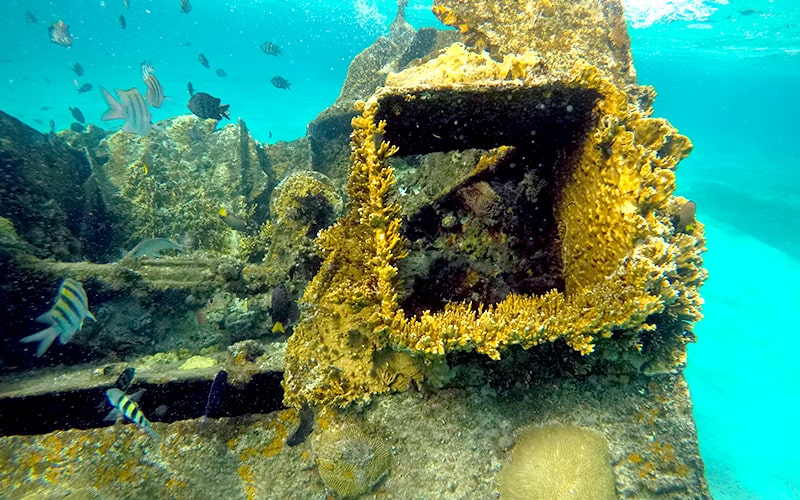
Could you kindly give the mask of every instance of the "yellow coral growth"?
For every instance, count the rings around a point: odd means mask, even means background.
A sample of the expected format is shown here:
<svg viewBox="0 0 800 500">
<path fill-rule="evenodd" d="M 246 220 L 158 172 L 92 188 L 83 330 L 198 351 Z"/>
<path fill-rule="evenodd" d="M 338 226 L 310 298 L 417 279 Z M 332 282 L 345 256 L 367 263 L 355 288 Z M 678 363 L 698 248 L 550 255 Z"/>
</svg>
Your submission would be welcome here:
<svg viewBox="0 0 800 500">
<path fill-rule="evenodd" d="M 397 151 L 382 139 L 385 124 L 375 122 L 374 115 L 378 105 L 359 102 L 356 108 L 363 114 L 353 119 L 351 168 L 348 192 L 350 198 L 347 214 L 334 225 L 321 233 L 316 242 L 326 256 L 322 268 L 306 289 L 303 301 L 315 306 L 313 313 L 296 327 L 287 347 L 287 368 L 284 380 L 285 400 L 288 405 L 298 407 L 304 400 L 313 405 L 342 405 L 390 390 L 404 390 L 412 380 L 421 381 L 420 368 L 411 356 L 388 349 L 387 331 L 402 321 L 403 317 L 397 303 L 395 261 L 405 256 L 404 242 L 400 235 L 400 206 L 388 199 L 395 181 L 392 170 L 385 167 L 385 160 Z"/>
<path fill-rule="evenodd" d="M 606 79 L 624 88 L 636 87 L 636 75 L 633 67 L 629 41 L 623 10 L 613 2 L 606 2 L 599 0 L 541 0 L 521 2 L 512 2 L 492 0 L 434 0 L 433 14 L 444 24 L 457 29 L 464 35 L 463 40 L 469 45 L 473 45 L 479 50 L 488 50 L 491 56 L 498 60 L 509 54 L 521 54 L 527 51 L 535 51 L 552 70 L 551 74 L 569 68 L 581 62 L 587 62 L 598 68 Z"/>
<path fill-rule="evenodd" d="M 321 270 L 307 289 L 303 300 L 315 306 L 311 317 L 299 325 L 287 349 L 286 403 L 295 407 L 301 402 L 344 405 L 386 390 L 401 390 L 420 378 L 421 363 L 404 353 L 431 359 L 456 351 L 476 351 L 496 360 L 512 344 L 526 348 L 560 339 L 584 355 L 592 352 L 598 339 L 611 337 L 613 333 L 644 334 L 659 329 L 658 341 L 641 348 L 657 354 L 661 365 L 681 367 L 692 322 L 699 319 L 702 301 L 697 293 L 705 277 L 701 257 L 704 245 L 701 223 L 691 234 L 678 233 L 670 221 L 683 204 L 673 196 L 676 164 L 691 151 L 691 143 L 664 120 L 649 118 L 595 67 L 579 64 L 560 85 L 597 91 L 599 96 L 586 137 L 569 164 L 557 174 L 554 213 L 557 220 L 565 287 L 536 297 L 511 294 L 495 306 L 449 303 L 439 312 L 407 317 L 397 304 L 396 262 L 406 255 L 400 232 L 400 206 L 388 200 L 395 178 L 386 161 L 396 150 L 382 140 L 386 124 L 376 119 L 382 96 L 404 90 L 387 88 L 356 108 L 362 114 L 353 119 L 349 210 L 346 216 L 317 240 L 327 256 Z M 455 69 L 459 62 L 469 63 L 472 79 L 495 81 L 494 85 L 536 85 L 539 62 L 536 55 L 508 56 L 501 64 L 456 45 L 429 63 L 389 77 L 388 85 L 409 85 L 410 81 L 424 82 L 441 78 L 448 89 L 461 84 L 465 73 Z M 509 150 L 503 146 L 482 159 L 475 171 L 489 170 Z M 521 81 L 507 83 L 508 74 Z"/>
</svg>

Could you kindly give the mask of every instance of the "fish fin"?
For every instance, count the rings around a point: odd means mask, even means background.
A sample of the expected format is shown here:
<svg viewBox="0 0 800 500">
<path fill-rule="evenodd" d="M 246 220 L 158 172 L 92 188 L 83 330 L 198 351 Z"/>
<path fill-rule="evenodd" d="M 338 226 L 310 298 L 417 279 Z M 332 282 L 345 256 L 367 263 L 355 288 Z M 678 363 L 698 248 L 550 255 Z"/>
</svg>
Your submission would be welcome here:
<svg viewBox="0 0 800 500">
<path fill-rule="evenodd" d="M 93 313 L 87 310 L 86 313 L 87 313 L 87 317 L 92 319 L 92 320 L 96 322 L 97 320 Z"/>
<path fill-rule="evenodd" d="M 118 119 L 124 119 L 124 111 L 123 107 L 105 88 L 101 87 L 101 90 L 103 94 L 109 109 L 105 111 L 101 117 L 103 121 Z"/>
<path fill-rule="evenodd" d="M 35 319 L 36 322 L 47 324 L 53 324 L 54 322 L 52 318 L 52 311 L 47 311 Z"/>
<path fill-rule="evenodd" d="M 106 421 L 111 421 L 115 422 L 120 419 L 123 415 L 122 414 L 118 409 L 114 408 L 108 413 L 104 419 Z"/>
<path fill-rule="evenodd" d="M 273 326 L 272 329 L 272 333 L 285 333 L 285 330 L 282 323 L 280 321 L 276 321 Z"/>
<path fill-rule="evenodd" d="M 136 392 L 128 396 L 129 399 L 138 403 L 141 397 L 145 391 L 145 389 L 141 389 Z"/>
<path fill-rule="evenodd" d="M 20 342 L 27 343 L 39 341 L 40 342 L 36 352 L 36 357 L 41 357 L 46 351 L 58 335 L 58 333 L 55 328 L 51 326 L 41 331 L 29 336 L 20 339 Z"/>
</svg>

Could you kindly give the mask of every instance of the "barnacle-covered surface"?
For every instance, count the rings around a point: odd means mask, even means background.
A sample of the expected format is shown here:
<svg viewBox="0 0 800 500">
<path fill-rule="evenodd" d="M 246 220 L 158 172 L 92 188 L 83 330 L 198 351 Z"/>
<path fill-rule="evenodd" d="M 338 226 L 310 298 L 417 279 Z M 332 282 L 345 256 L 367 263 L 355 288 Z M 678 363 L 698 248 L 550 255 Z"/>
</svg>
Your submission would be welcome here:
<svg viewBox="0 0 800 500">
<path fill-rule="evenodd" d="M 585 61 L 598 68 L 602 76 L 622 88 L 634 87 L 636 83 L 636 76 L 631 57 L 629 36 L 621 3 L 615 0 L 544 0 L 513 2 L 498 2 L 491 0 L 434 0 L 433 12 L 443 23 L 460 31 L 467 44 L 481 50 L 487 50 L 493 58 L 501 61 L 506 54 L 520 54 L 530 51 L 536 52 L 554 73 L 565 71 L 577 63 Z"/>
<path fill-rule="evenodd" d="M 47 493 L 92 489 L 103 498 L 171 498 L 180 499 L 213 498 L 247 499 L 266 498 L 342 499 L 324 485 L 316 466 L 328 456 L 327 447 L 350 449 L 347 440 L 356 439 L 357 450 L 371 442 L 385 443 L 392 455 L 389 470 L 370 493 L 380 498 L 496 498 L 499 490 L 498 476 L 503 464 L 509 460 L 517 429 L 533 424 L 554 423 L 592 428 L 608 437 L 618 496 L 622 498 L 709 498 L 702 476 L 702 463 L 696 455 L 696 435 L 687 387 L 681 376 L 618 378 L 612 384 L 597 377 L 556 379 L 518 370 L 511 388 L 500 388 L 494 382 L 471 376 L 469 385 L 439 391 L 434 399 L 413 391 L 379 397 L 368 411 L 346 419 L 352 433 L 341 434 L 337 418 L 318 413 L 313 434 L 301 445 L 291 448 L 283 443 L 298 425 L 297 412 L 292 409 L 261 415 L 210 420 L 203 425 L 197 418 L 168 424 L 154 422 L 154 428 L 162 438 L 159 442 L 131 424 L 84 430 L 73 429 L 36 436 L 9 436 L 0 438 L 0 487 L 8 499 L 47 498 Z M 378 455 L 366 452 L 344 457 L 368 467 Z"/>
</svg>

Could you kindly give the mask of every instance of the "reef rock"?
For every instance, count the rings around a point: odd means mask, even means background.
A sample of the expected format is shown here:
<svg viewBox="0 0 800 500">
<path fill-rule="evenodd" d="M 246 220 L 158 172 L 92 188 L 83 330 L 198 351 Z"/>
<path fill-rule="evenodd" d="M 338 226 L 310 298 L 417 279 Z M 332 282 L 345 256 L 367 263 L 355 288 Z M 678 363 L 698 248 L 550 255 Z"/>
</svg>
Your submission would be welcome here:
<svg viewBox="0 0 800 500">
<path fill-rule="evenodd" d="M 257 226 L 268 217 L 268 199 L 275 180 L 269 177 L 269 160 L 251 136 L 242 120 L 215 132 L 213 120 L 201 120 L 192 116 L 180 116 L 170 120 L 145 137 L 118 132 L 107 137 L 94 152 L 100 161 L 106 160 L 102 167 L 114 193 L 114 198 L 127 226 L 128 246 L 132 246 L 142 239 L 157 237 L 169 238 L 182 243 L 190 250 L 201 249 L 214 254 L 234 254 L 238 251 L 236 234 L 217 216 L 221 207 Z"/>
<path fill-rule="evenodd" d="M 108 214 L 104 206 L 96 202 L 94 182 L 88 182 L 92 173 L 90 165 L 85 155 L 71 148 L 58 137 L 42 134 L 5 113 L 0 112 L 0 186 L 0 215 L 10 221 L 20 238 L 31 245 L 36 255 L 70 261 L 99 257 L 104 252 L 99 248 L 109 235 L 103 234 L 102 221 Z"/>
<path fill-rule="evenodd" d="M 355 115 L 354 105 L 357 100 L 368 98 L 377 88 L 383 85 L 389 72 L 401 69 L 416 59 L 421 58 L 458 40 L 460 36 L 457 32 L 423 28 L 415 32 L 405 21 L 404 14 L 405 2 L 400 1 L 396 18 L 392 24 L 389 36 L 381 36 L 370 46 L 355 57 L 349 66 L 345 81 L 337 100 L 308 125 L 307 132 L 312 151 L 314 169 L 324 173 L 332 178 L 339 184 L 344 185 L 348 170 L 350 122 Z"/>
</svg>

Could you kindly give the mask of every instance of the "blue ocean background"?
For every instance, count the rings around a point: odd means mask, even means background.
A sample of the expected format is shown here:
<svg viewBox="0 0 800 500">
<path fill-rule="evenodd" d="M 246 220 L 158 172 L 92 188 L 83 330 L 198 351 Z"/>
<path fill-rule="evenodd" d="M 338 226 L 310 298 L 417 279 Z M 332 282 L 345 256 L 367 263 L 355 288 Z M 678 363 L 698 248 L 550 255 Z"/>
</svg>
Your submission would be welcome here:
<svg viewBox="0 0 800 500">
<path fill-rule="evenodd" d="M 719 499 L 800 499 L 800 364 L 796 356 L 800 345 L 800 162 L 800 3 L 796 0 L 626 0 L 634 58 L 641 83 L 656 87 L 655 115 L 666 118 L 694 142 L 694 153 L 678 167 L 678 194 L 698 202 L 698 218 L 706 224 L 708 253 L 704 256 L 711 276 L 703 289 L 705 319 L 696 326 L 698 342 L 690 347 L 687 375 L 692 393 L 702 455 L 713 496 Z M 230 104 L 232 119 L 243 118 L 258 141 L 292 140 L 305 135 L 305 125 L 337 98 L 351 58 L 387 31 L 396 10 L 395 0 L 239 1 L 193 0 L 190 14 L 181 13 L 179 0 L 131 0 L 127 10 L 121 0 L 4 0 L 0 24 L 0 109 L 45 132 L 51 118 L 59 131 L 73 122 L 69 107 L 80 107 L 90 123 L 111 128 L 122 123 L 99 121 L 106 107 L 98 87 L 144 90 L 139 65 L 146 60 L 152 63 L 169 99 L 153 113 L 155 121 L 186 113 L 187 83 Z M 430 2 L 410 0 L 406 18 L 414 27 L 441 26 L 430 12 Z M 46 27 L 59 18 L 69 24 L 75 41 L 70 49 L 50 43 Z M 271 40 L 283 48 L 280 58 L 263 54 L 258 45 Z M 268 81 L 278 74 L 293 83 L 290 91 L 276 89 Z M 92 92 L 79 94 L 76 88 L 86 82 L 94 85 Z M 70 68 L 78 61 L 86 70 L 80 78 Z M 197 60 L 202 51 L 212 66 L 204 69 Z M 39 22 L 26 22 L 26 11 L 33 13 Z M 119 26 L 120 13 L 126 17 L 126 30 Z M 229 76 L 216 76 L 215 69 L 222 68 Z"/>
</svg>

